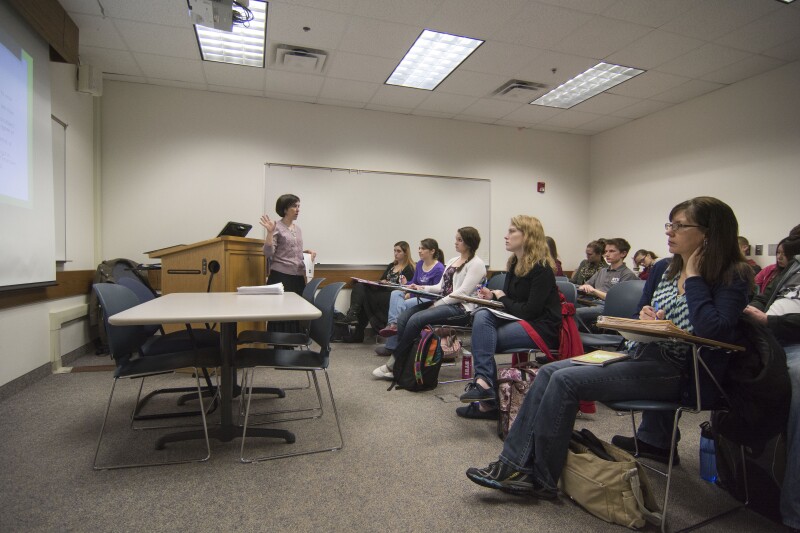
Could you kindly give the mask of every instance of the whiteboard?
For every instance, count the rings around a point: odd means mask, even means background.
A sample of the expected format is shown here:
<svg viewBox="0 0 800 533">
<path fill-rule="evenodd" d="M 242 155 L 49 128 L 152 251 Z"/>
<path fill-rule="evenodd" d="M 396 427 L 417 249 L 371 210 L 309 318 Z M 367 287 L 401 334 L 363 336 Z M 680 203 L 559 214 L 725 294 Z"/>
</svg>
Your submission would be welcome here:
<svg viewBox="0 0 800 533">
<path fill-rule="evenodd" d="M 276 199 L 287 192 L 300 197 L 300 213 L 297 223 L 302 229 L 304 246 L 317 252 L 317 263 L 325 265 L 385 265 L 393 260 L 393 243 L 403 240 L 410 244 L 412 261 L 418 261 L 417 247 L 423 238 L 435 238 L 447 259 L 457 256 L 454 246 L 456 231 L 459 227 L 472 226 L 479 230 L 482 241 L 476 254 L 490 265 L 491 181 L 482 179 L 294 165 L 267 162 L 265 166 L 265 191 L 264 212 L 276 219 L 275 207 Z"/>
</svg>

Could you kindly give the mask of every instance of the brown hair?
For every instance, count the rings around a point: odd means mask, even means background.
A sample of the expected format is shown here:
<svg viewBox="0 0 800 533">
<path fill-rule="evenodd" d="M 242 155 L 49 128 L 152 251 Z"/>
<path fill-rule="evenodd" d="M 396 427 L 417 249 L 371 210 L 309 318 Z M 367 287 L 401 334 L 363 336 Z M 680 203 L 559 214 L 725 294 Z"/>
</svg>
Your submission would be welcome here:
<svg viewBox="0 0 800 533">
<path fill-rule="evenodd" d="M 293 194 L 284 194 L 277 199 L 276 204 L 276 212 L 280 217 L 284 217 L 287 209 L 291 207 L 300 202 L 300 198 Z"/>
<path fill-rule="evenodd" d="M 431 238 L 427 238 L 420 241 L 420 246 L 424 249 L 433 250 L 434 254 L 433 255 L 435 259 L 441 263 L 444 263 L 444 253 L 439 247 L 438 243 L 435 239 Z"/>
<path fill-rule="evenodd" d="M 410 258 L 410 248 L 409 244 L 405 241 L 399 241 L 394 244 L 394 247 L 400 247 L 404 253 L 405 257 L 405 264 L 401 265 L 403 269 L 409 266 L 413 268 L 414 264 Z"/>
<path fill-rule="evenodd" d="M 473 227 L 468 226 L 457 229 L 457 232 L 469 249 L 469 253 L 467 261 L 460 266 L 456 271 L 459 272 L 467 263 L 473 259 L 480 244 L 481 238 L 477 229 Z"/>
</svg>

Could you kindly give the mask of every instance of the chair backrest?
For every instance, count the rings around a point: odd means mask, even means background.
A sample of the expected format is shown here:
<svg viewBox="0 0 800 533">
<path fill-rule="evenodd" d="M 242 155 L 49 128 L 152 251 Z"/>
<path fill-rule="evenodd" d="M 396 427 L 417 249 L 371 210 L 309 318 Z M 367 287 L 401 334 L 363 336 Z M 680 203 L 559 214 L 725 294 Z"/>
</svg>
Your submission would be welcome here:
<svg viewBox="0 0 800 533">
<path fill-rule="evenodd" d="M 566 276 L 555 276 L 556 281 L 569 281 L 569 278 Z"/>
<path fill-rule="evenodd" d="M 156 296 L 149 287 L 145 285 L 139 280 L 132 277 L 122 277 L 117 279 L 116 283 L 126 287 L 133 291 L 141 303 L 149 301 L 155 298 Z"/>
<path fill-rule="evenodd" d="M 108 323 L 108 317 L 140 304 L 138 297 L 132 290 L 119 284 L 107 283 L 97 283 L 93 287 L 103 310 L 103 319 L 112 358 L 119 361 L 138 351 L 147 336 L 144 326 L 116 326 Z"/>
<path fill-rule="evenodd" d="M 633 280 L 619 283 L 611 287 L 607 293 L 603 315 L 625 318 L 632 318 L 642 294 L 645 283 L 645 280 Z"/>
<path fill-rule="evenodd" d="M 315 300 L 315 295 L 317 290 L 319 286 L 326 278 L 314 278 L 308 282 L 302 292 L 302 297 L 308 301 L 308 302 L 313 304 Z"/>
<path fill-rule="evenodd" d="M 335 305 L 336 299 L 345 282 L 335 282 L 323 287 L 315 299 L 314 304 L 322 313 L 321 317 L 311 321 L 309 334 L 313 341 L 317 343 L 320 347 L 320 351 L 326 355 L 329 353 L 333 330 Z"/>
<path fill-rule="evenodd" d="M 505 281 L 507 274 L 506 272 L 500 272 L 493 275 L 486 285 L 489 290 L 502 290 L 504 287 Z"/>
<path fill-rule="evenodd" d="M 575 285 L 570 282 L 566 280 L 565 281 L 557 280 L 556 283 L 559 290 L 565 297 L 568 303 L 576 304 L 577 298 L 577 289 Z"/>
</svg>

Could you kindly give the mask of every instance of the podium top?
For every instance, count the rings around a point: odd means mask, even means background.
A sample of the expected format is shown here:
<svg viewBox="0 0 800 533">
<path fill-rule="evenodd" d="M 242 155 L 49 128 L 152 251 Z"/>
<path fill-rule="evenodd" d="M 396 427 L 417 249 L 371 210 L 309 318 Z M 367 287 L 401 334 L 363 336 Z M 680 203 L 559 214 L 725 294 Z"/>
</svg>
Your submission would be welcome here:
<svg viewBox="0 0 800 533">
<path fill-rule="evenodd" d="M 264 241 L 260 239 L 230 236 L 221 236 L 187 245 L 185 244 L 175 245 L 163 248 L 145 252 L 150 258 L 160 258 L 167 255 L 217 243 L 239 243 L 263 246 Z"/>
</svg>

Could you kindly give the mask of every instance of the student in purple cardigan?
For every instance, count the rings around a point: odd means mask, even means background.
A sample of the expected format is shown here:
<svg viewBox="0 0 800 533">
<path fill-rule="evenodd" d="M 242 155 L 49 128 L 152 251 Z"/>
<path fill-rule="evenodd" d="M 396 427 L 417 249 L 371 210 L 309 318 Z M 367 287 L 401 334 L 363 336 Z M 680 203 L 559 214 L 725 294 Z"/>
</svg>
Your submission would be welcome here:
<svg viewBox="0 0 800 533">
<path fill-rule="evenodd" d="M 401 279 L 400 283 L 406 285 L 435 285 L 439 283 L 444 272 L 444 255 L 436 240 L 431 238 L 421 240 L 418 250 L 420 260 L 417 262 L 413 278 L 409 281 Z M 378 355 L 388 356 L 392 354 L 397 345 L 397 319 L 403 311 L 426 300 L 400 290 L 396 290 L 391 293 L 386 327 L 380 330 L 379 335 L 388 339 L 385 345 L 378 345 L 375 350 Z"/>
<path fill-rule="evenodd" d="M 296 223 L 300 213 L 300 198 L 293 194 L 285 194 L 276 199 L 276 212 L 281 218 L 275 222 L 265 213 L 260 220 L 261 226 L 265 228 L 266 234 L 263 251 L 266 258 L 269 273 L 267 284 L 283 283 L 285 291 L 301 294 L 306 285 L 303 253 L 311 253 L 312 263 L 316 256 L 316 252 L 309 249 L 304 249 L 301 229 Z M 268 331 L 294 332 L 299 331 L 298 321 L 285 321 L 279 322 L 273 321 L 268 324 Z"/>
</svg>

